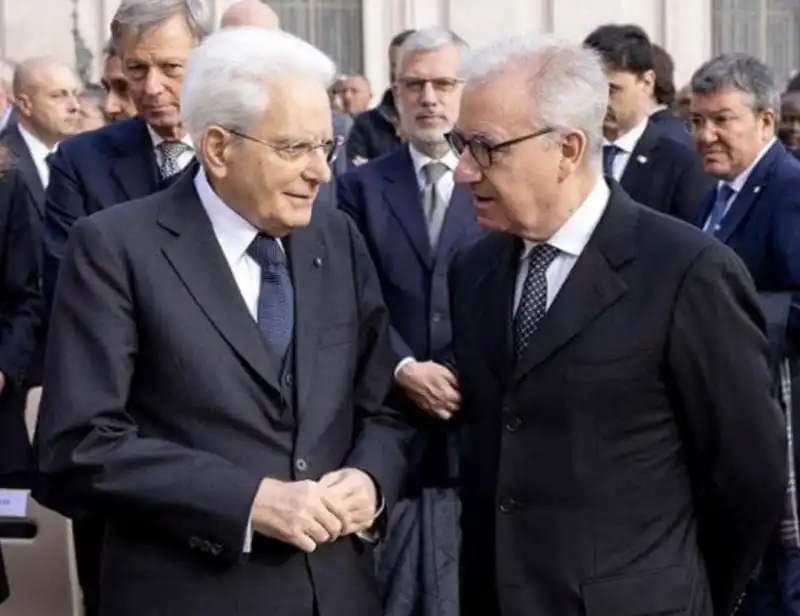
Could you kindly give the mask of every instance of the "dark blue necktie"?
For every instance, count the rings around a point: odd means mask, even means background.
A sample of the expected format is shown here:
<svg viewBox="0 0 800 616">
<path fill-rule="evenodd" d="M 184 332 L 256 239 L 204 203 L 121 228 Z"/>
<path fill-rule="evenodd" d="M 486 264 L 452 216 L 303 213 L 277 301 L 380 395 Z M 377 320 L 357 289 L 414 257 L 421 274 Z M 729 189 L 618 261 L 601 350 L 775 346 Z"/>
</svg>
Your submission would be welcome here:
<svg viewBox="0 0 800 616">
<path fill-rule="evenodd" d="M 714 235 L 719 231 L 724 217 L 727 213 L 729 200 L 735 194 L 735 190 L 731 186 L 726 183 L 719 183 L 717 189 L 713 207 L 704 227 L 705 232 Z"/>
<path fill-rule="evenodd" d="M 293 287 L 287 264 L 286 254 L 275 238 L 259 233 L 246 252 L 261 267 L 261 282 L 258 300 L 258 325 L 265 342 L 278 356 L 283 361 L 292 339 L 294 316 L 294 306 Z"/>
<path fill-rule="evenodd" d="M 613 164 L 617 155 L 622 150 L 614 144 L 611 144 L 603 146 L 603 174 L 612 178 L 614 177 L 613 170 Z"/>
</svg>

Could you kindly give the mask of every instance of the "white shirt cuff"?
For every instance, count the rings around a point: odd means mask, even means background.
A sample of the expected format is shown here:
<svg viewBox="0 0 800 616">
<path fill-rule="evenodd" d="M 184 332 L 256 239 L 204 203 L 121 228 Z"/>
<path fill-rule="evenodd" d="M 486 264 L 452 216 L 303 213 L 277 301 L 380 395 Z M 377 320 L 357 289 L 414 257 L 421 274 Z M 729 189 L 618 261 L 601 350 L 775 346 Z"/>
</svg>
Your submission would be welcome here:
<svg viewBox="0 0 800 616">
<path fill-rule="evenodd" d="M 243 554 L 250 554 L 252 547 L 253 533 L 252 522 L 252 518 L 248 520 L 247 527 L 245 533 L 244 541 L 242 550 Z"/>
<path fill-rule="evenodd" d="M 416 361 L 414 357 L 405 357 L 399 361 L 394 371 L 394 378 L 396 379 L 401 369 L 405 366 L 412 362 Z"/>
<path fill-rule="evenodd" d="M 380 537 L 378 532 L 376 530 L 368 529 L 355 534 L 358 538 L 367 543 L 376 543 Z M 384 498 L 382 498 L 381 502 L 373 518 L 373 527 L 375 522 L 383 513 L 386 506 L 386 502 Z"/>
</svg>

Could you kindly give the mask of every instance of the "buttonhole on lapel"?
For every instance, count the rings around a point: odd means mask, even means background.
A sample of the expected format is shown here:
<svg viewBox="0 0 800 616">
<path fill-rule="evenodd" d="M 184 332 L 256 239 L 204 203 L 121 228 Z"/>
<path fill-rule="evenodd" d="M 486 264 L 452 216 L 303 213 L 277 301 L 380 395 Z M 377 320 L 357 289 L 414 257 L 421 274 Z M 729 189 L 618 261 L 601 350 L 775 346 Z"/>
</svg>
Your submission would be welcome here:
<svg viewBox="0 0 800 616">
<path fill-rule="evenodd" d="M 639 164 L 645 164 L 647 161 L 648 160 L 646 156 L 642 155 L 638 155 L 636 159 Z"/>
<path fill-rule="evenodd" d="M 322 265 L 322 258 L 320 257 L 316 257 L 313 259 L 313 263 L 314 267 L 320 268 Z"/>
</svg>

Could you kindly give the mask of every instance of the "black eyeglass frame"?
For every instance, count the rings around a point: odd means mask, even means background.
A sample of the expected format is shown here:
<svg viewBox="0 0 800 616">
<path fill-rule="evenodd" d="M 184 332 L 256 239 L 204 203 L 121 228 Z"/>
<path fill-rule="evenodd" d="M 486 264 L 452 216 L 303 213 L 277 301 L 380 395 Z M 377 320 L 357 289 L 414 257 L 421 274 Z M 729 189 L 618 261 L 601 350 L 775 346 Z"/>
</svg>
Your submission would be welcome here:
<svg viewBox="0 0 800 616">
<path fill-rule="evenodd" d="M 498 143 L 491 143 L 486 137 L 479 135 L 466 139 L 456 131 L 449 132 L 445 136 L 452 149 L 460 156 L 465 149 L 469 149 L 471 156 L 481 169 L 489 169 L 494 163 L 493 155 L 496 151 L 509 148 L 519 143 L 552 133 L 557 130 L 553 127 L 546 127 L 533 132 Z"/>
</svg>

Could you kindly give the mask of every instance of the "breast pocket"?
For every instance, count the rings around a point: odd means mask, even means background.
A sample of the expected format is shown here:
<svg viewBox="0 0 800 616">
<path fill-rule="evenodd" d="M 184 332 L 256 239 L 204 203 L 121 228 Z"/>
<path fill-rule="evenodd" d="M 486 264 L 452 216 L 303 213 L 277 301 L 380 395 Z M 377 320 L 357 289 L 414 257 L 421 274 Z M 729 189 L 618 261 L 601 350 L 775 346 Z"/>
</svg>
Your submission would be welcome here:
<svg viewBox="0 0 800 616">
<path fill-rule="evenodd" d="M 319 332 L 317 346 L 319 349 L 341 345 L 355 343 L 358 337 L 358 327 L 356 322 L 348 322 L 325 327 Z"/>
</svg>

